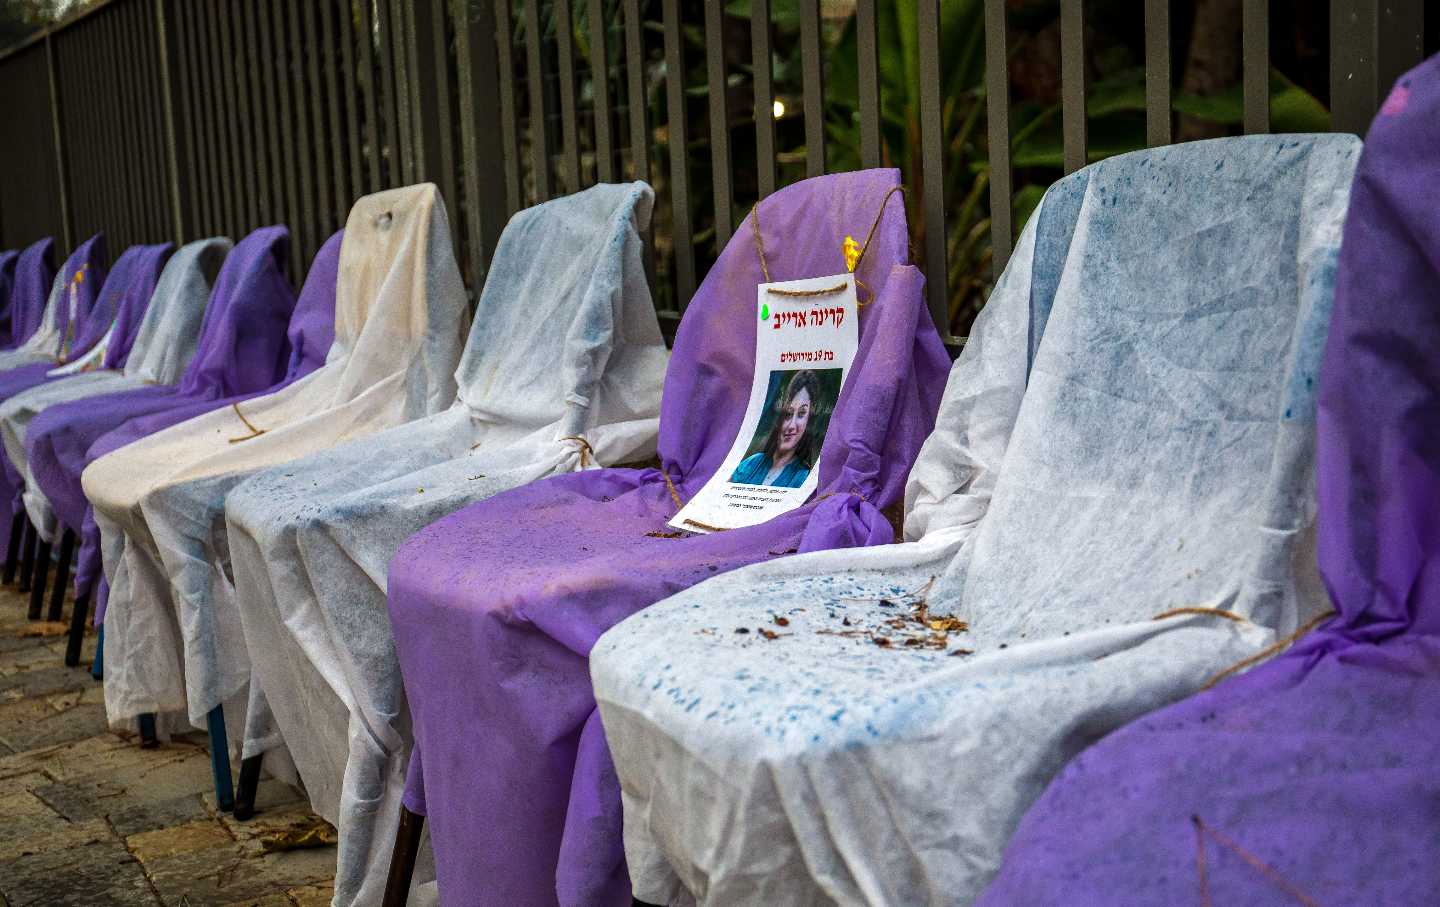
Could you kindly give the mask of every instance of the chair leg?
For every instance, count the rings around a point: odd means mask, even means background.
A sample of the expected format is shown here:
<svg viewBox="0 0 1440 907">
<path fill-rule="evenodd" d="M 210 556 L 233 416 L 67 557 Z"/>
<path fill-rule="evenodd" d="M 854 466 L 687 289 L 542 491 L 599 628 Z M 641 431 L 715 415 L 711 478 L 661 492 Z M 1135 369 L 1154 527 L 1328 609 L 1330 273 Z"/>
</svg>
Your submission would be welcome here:
<svg viewBox="0 0 1440 907">
<path fill-rule="evenodd" d="M 234 816 L 241 821 L 247 821 L 254 816 L 254 810 L 264 753 L 242 759 L 237 790 L 235 795 Z"/>
<path fill-rule="evenodd" d="M 235 806 L 235 802 L 228 747 L 228 741 L 222 706 L 216 706 L 207 714 L 207 721 L 211 751 L 212 770 L 214 778 L 217 806 L 223 812 L 232 812 Z"/>
<path fill-rule="evenodd" d="M 98 682 L 103 681 L 104 676 L 103 665 L 104 639 L 104 625 L 102 623 L 97 626 L 97 642 L 95 656 L 92 662 L 91 671 L 91 675 L 94 680 Z"/>
<path fill-rule="evenodd" d="M 21 545 L 25 527 L 28 521 L 23 510 L 14 514 L 3 570 L 3 584 L 8 585 L 14 581 L 19 564 Z"/>
<path fill-rule="evenodd" d="M 24 539 L 22 546 L 19 570 L 19 581 L 17 591 L 23 594 L 30 591 L 32 575 L 36 560 L 36 548 L 38 541 L 38 535 L 27 519 L 24 524 L 22 532 Z"/>
<path fill-rule="evenodd" d="M 74 667 L 78 665 L 89 614 L 89 594 L 78 595 L 74 603 L 64 661 L 65 666 Z M 100 648 L 98 644 L 93 668 L 98 671 L 100 663 Z"/>
<path fill-rule="evenodd" d="M 159 743 L 156 731 L 156 717 L 152 712 L 139 715 L 138 720 L 142 749 L 149 749 L 157 747 Z"/>
<path fill-rule="evenodd" d="M 425 817 L 411 812 L 402 805 L 400 809 L 400 821 L 397 830 L 390 868 L 383 899 L 383 907 L 405 907 L 421 840 Z"/>
<path fill-rule="evenodd" d="M 50 543 L 41 541 L 38 547 L 32 584 L 30 592 L 31 597 L 28 616 L 30 620 L 37 620 L 41 618 L 48 579 L 52 552 L 52 547 Z"/>
<path fill-rule="evenodd" d="M 69 585 L 69 575 L 74 553 L 76 539 L 72 530 L 66 529 L 62 537 L 56 576 L 49 607 L 48 620 L 57 621 L 62 619 L 64 598 Z"/>
</svg>

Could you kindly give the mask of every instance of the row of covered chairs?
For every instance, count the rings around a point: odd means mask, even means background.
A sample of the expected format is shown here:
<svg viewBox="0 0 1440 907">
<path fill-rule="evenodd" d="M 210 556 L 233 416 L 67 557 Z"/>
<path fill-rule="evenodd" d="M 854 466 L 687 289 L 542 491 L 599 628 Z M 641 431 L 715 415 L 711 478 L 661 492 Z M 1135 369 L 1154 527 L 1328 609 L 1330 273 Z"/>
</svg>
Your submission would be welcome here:
<svg viewBox="0 0 1440 907">
<path fill-rule="evenodd" d="M 647 286 L 643 244 L 654 196 L 646 184 L 603 185 L 520 212 L 503 231 L 471 317 L 439 194 L 426 185 L 363 197 L 312 263 L 298 298 L 284 278 L 286 230 L 125 251 L 106 274 L 103 238 L 83 243 L 51 279 L 48 241 L 0 260 L 13 348 L 0 354 L 0 417 L 10 554 L 41 596 L 56 534 L 77 549 L 75 628 L 95 596 L 108 721 L 149 743 L 191 726 L 210 733 L 218 803 L 248 816 L 261 770 L 299 785 L 340 834 L 334 903 L 651 904 L 1161 903 L 1422 903 L 1440 884 L 1426 848 L 1440 829 L 1425 741 L 1440 730 L 1436 503 L 1440 498 L 1440 61 L 1430 61 L 1397 85 L 1364 147 L 1351 136 L 1254 136 L 1151 149 L 1091 165 L 1050 187 L 953 368 L 927 314 L 893 170 L 806 179 L 760 202 L 705 276 L 666 351 Z M 805 505 L 750 528 L 694 533 L 668 525 L 726 460 L 752 392 L 758 284 L 846 272 L 846 237 L 861 237 L 859 347 L 814 460 L 818 489 Z"/>
</svg>

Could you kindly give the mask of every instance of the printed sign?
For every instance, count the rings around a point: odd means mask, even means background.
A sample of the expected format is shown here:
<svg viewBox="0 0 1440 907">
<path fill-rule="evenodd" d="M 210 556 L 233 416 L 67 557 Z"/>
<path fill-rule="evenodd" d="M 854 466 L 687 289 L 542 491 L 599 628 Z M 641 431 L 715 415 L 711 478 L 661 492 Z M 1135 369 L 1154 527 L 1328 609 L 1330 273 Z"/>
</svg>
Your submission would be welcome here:
<svg viewBox="0 0 1440 907">
<path fill-rule="evenodd" d="M 758 289 L 755 369 L 749 403 L 737 437 L 720 469 L 669 523 L 672 527 L 701 533 L 759 524 L 803 504 L 817 488 L 819 456 L 832 413 L 858 347 L 857 295 L 853 273 L 760 285 Z"/>
</svg>

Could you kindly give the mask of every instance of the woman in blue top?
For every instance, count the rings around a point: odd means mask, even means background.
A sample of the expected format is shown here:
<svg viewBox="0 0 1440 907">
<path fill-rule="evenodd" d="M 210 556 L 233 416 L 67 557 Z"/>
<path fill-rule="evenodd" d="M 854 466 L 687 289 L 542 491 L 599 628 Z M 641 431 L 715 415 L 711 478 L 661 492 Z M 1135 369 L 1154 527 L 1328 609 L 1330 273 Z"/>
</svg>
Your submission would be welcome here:
<svg viewBox="0 0 1440 907">
<path fill-rule="evenodd" d="M 778 398 L 777 411 L 763 449 L 745 458 L 731 476 L 732 483 L 791 488 L 802 486 L 814 464 L 815 445 L 811 430 L 812 417 L 820 395 L 819 379 L 812 370 L 798 370 L 792 374 L 784 392 Z"/>
</svg>

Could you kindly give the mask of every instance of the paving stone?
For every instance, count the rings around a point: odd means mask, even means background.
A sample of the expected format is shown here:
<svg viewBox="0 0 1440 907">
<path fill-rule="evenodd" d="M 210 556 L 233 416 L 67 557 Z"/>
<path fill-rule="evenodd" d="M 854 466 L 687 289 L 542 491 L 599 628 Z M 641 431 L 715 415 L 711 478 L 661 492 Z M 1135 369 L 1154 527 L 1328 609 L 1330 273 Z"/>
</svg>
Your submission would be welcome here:
<svg viewBox="0 0 1440 907">
<path fill-rule="evenodd" d="M 141 861 L 146 875 L 165 904 L 179 904 L 183 899 L 192 907 L 219 907 L 240 902 L 260 901 L 272 895 L 283 895 L 284 889 L 265 873 L 258 872 L 253 860 L 246 859 L 232 844 L 192 851 Z"/>
<path fill-rule="evenodd" d="M 0 892 L 12 907 L 94 907 L 99 904 L 120 907 L 160 907 L 140 865 L 125 849 L 121 842 L 106 832 L 102 823 L 96 822 L 98 833 L 106 836 L 83 844 L 76 841 L 53 840 L 40 851 L 0 862 Z"/>
<path fill-rule="evenodd" d="M 147 800 L 127 805 L 109 814 L 108 818 L 117 835 L 125 837 L 157 829 L 180 825 L 210 816 L 200 796 L 192 794 L 155 801 Z"/>
<path fill-rule="evenodd" d="M 51 708 L 36 717 L 33 721 L 20 723 L 0 722 L 0 738 L 13 750 L 20 751 L 43 747 L 85 736 L 92 736 L 106 731 L 107 723 L 103 704 L 76 702 L 64 709 L 54 709 L 52 703 L 46 702 Z"/>
<path fill-rule="evenodd" d="M 333 900 L 334 892 L 333 882 L 324 884 L 308 885 L 290 889 L 286 892 L 298 907 L 329 907 Z"/>
<path fill-rule="evenodd" d="M 187 853 L 233 847 L 234 839 L 222 825 L 211 819 L 207 818 L 177 826 L 159 829 L 131 836 L 125 839 L 126 846 L 141 862 L 148 865 L 159 860 Z"/>
</svg>

